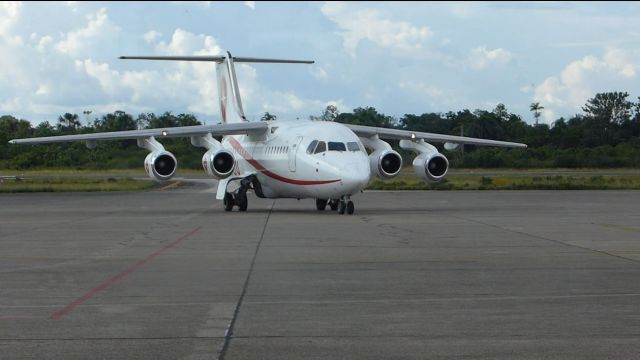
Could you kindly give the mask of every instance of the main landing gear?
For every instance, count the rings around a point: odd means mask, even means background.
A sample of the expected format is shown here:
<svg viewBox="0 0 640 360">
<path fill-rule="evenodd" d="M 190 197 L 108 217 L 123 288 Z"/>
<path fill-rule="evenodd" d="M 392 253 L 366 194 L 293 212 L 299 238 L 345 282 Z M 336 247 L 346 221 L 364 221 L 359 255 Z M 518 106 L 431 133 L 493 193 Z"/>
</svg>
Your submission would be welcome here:
<svg viewBox="0 0 640 360">
<path fill-rule="evenodd" d="M 248 207 L 247 190 L 252 188 L 258 197 L 264 197 L 260 184 L 254 174 L 240 180 L 240 187 L 234 193 L 226 192 L 223 201 L 225 211 L 232 211 L 234 206 L 238 206 L 239 211 L 246 211 Z"/>
<path fill-rule="evenodd" d="M 346 195 L 341 197 L 340 199 L 329 199 L 331 200 L 324 199 L 316 199 L 316 209 L 323 212 L 328 204 L 330 206 L 331 210 L 336 211 L 341 215 L 346 213 L 350 215 L 354 213 L 355 209 L 354 203 L 350 200 L 350 196 Z"/>
<path fill-rule="evenodd" d="M 232 211 L 234 206 L 238 206 L 239 211 L 246 211 L 248 206 L 248 202 L 247 198 L 246 193 L 242 194 L 238 192 L 234 194 L 226 192 L 223 202 L 225 211 Z"/>
</svg>

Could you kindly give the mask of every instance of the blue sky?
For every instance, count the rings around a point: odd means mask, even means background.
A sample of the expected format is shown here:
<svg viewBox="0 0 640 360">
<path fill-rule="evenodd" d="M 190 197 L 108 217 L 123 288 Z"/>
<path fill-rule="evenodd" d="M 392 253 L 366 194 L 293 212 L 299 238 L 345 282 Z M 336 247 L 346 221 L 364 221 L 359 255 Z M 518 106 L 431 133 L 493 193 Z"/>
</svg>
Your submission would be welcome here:
<svg viewBox="0 0 640 360">
<path fill-rule="evenodd" d="M 209 124 L 219 120 L 213 64 L 134 61 L 117 60 L 119 55 L 169 55 L 218 54 L 226 50 L 237 56 L 271 57 L 316 60 L 315 65 L 242 64 L 237 69 L 246 115 L 256 120 L 267 111 L 281 118 L 303 118 L 320 114 L 327 104 L 335 104 L 342 113 L 359 106 L 371 106 L 388 115 L 399 117 L 406 113 L 444 112 L 466 109 L 492 109 L 499 102 L 532 123 L 528 105 L 537 100 L 545 107 L 542 119 L 547 122 L 581 112 L 581 106 L 598 91 L 628 91 L 634 100 L 640 95 L 639 69 L 640 63 L 640 3 L 542 2 L 427 3 L 411 2 L 248 2 L 212 2 L 112 3 L 106 2 L 0 3 L 0 114 L 12 114 L 36 123 L 47 120 L 53 123 L 61 113 L 91 110 L 94 117 L 109 111 L 193 113 Z"/>
</svg>

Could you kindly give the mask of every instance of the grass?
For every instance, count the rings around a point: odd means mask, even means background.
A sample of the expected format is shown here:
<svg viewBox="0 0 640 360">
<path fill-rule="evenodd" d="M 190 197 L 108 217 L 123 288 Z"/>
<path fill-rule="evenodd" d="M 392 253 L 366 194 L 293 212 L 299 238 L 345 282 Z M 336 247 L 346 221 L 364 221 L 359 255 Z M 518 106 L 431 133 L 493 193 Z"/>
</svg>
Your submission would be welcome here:
<svg viewBox="0 0 640 360">
<path fill-rule="evenodd" d="M 154 182 L 143 180 L 137 180 L 126 178 L 122 179 L 108 178 L 93 179 L 77 178 L 53 178 L 51 179 L 34 179 L 12 180 L 0 180 L 0 193 L 51 192 L 85 192 L 108 191 L 135 191 L 153 189 L 162 186 Z M 166 187 L 166 184 L 161 185 Z"/>
<path fill-rule="evenodd" d="M 563 170 L 561 175 L 539 175 L 539 173 L 532 173 L 510 170 L 508 176 L 499 172 L 492 176 L 488 176 L 488 170 L 483 169 L 480 174 L 471 174 L 467 172 L 451 173 L 443 181 L 436 183 L 428 183 L 414 175 L 401 175 L 395 179 L 385 180 L 375 179 L 370 182 L 368 189 L 373 190 L 602 190 L 625 189 L 640 189 L 640 171 L 609 175 L 607 170 L 596 170 L 568 172 Z"/>
<path fill-rule="evenodd" d="M 618 189 L 640 189 L 640 169 L 524 169 L 451 169 L 446 179 L 438 183 L 428 183 L 417 177 L 411 167 L 405 167 L 397 177 L 387 180 L 373 179 L 368 186 L 368 190 L 595 190 Z M 133 191 L 164 187 L 168 183 L 160 184 L 150 181 L 132 179 L 147 177 L 142 169 L 84 170 L 60 169 L 37 169 L 22 171 L 0 170 L 0 176 L 18 176 L 26 178 L 20 181 L 10 180 L 0 181 L 0 192 L 53 192 L 76 191 Z M 176 176 L 191 177 L 203 177 L 203 171 L 196 169 L 179 169 Z"/>
<path fill-rule="evenodd" d="M 131 169 L 117 169 L 95 170 L 80 169 L 58 168 L 28 169 L 30 170 L 0 170 L 0 176 L 43 177 L 76 177 L 80 178 L 93 177 L 119 177 L 123 178 L 146 177 L 148 176 L 142 167 L 141 168 Z M 204 171 L 200 169 L 186 169 L 178 168 L 176 172 L 176 176 L 196 176 L 203 175 Z"/>
</svg>

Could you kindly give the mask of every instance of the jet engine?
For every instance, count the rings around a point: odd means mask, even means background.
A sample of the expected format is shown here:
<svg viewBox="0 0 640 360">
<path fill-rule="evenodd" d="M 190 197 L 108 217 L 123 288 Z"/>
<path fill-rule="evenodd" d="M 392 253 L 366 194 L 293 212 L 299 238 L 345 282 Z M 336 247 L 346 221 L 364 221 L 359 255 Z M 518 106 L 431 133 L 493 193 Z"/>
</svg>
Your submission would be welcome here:
<svg viewBox="0 0 640 360">
<path fill-rule="evenodd" d="M 171 179 L 174 175 L 177 168 L 177 161 L 174 155 L 166 150 L 154 151 L 148 154 L 144 162 L 145 172 L 154 180 L 159 182 Z"/>
<path fill-rule="evenodd" d="M 449 165 L 447 158 L 437 151 L 432 151 L 430 152 L 425 152 L 418 155 L 413 161 L 413 166 L 417 175 L 430 182 L 437 182 L 443 179 L 447 173 Z"/>
<path fill-rule="evenodd" d="M 390 149 L 385 149 L 383 150 L 376 151 L 369 155 L 371 172 L 382 178 L 391 178 L 397 175 L 401 170 L 403 161 L 399 153 Z"/>
<path fill-rule="evenodd" d="M 202 162 L 203 167 L 207 174 L 217 179 L 224 179 L 230 176 L 233 172 L 236 162 L 234 156 L 230 151 L 220 148 L 212 148 L 203 155 Z"/>
</svg>

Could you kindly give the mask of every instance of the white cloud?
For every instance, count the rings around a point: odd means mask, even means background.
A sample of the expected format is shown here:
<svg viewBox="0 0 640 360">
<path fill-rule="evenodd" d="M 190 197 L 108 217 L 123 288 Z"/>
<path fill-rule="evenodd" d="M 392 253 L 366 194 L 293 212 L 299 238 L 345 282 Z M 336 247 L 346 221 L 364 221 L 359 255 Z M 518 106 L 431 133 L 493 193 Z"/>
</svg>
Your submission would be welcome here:
<svg viewBox="0 0 640 360">
<path fill-rule="evenodd" d="M 323 14 L 336 23 L 342 29 L 343 43 L 345 49 L 350 55 L 355 56 L 357 48 L 361 40 L 368 40 L 381 47 L 406 52 L 413 52 L 422 49 L 426 40 L 432 37 L 433 33 L 427 26 L 417 27 L 408 22 L 400 21 L 394 21 L 384 18 L 383 14 L 377 10 L 367 9 L 354 11 L 347 8 L 347 4 L 340 2 L 327 2 L 322 7 Z"/>
<path fill-rule="evenodd" d="M 49 92 L 49 86 L 45 84 L 40 84 L 36 92 L 34 93 L 37 95 L 47 95 Z"/>
<path fill-rule="evenodd" d="M 594 96 L 597 92 L 610 91 L 628 88 L 635 82 L 636 69 L 640 64 L 640 53 L 628 51 L 616 48 L 609 48 L 601 58 L 594 56 L 586 56 L 567 65 L 558 76 L 547 77 L 542 83 L 535 88 L 534 101 L 540 102 L 545 108 L 542 115 L 545 122 L 550 123 L 556 120 L 556 113 L 580 112 L 581 108 L 590 97 Z"/>
<path fill-rule="evenodd" d="M 162 35 L 160 32 L 154 30 L 150 30 L 152 31 L 149 31 L 143 35 L 143 39 L 148 43 L 152 43 Z"/>
<path fill-rule="evenodd" d="M 37 50 L 41 52 L 43 52 L 47 47 L 49 45 L 54 41 L 52 37 L 48 35 L 45 35 L 38 41 Z"/>
<path fill-rule="evenodd" d="M 423 99 L 420 101 L 428 101 L 431 107 L 451 106 L 460 100 L 456 96 L 445 90 L 439 87 L 419 81 L 403 81 L 398 84 L 398 88 L 409 94 L 413 97 Z"/>
<path fill-rule="evenodd" d="M 512 58 L 512 54 L 508 51 L 504 49 L 500 48 L 489 50 L 484 47 L 478 47 L 473 49 L 472 49 L 468 58 L 468 63 L 471 68 L 475 70 L 481 70 L 493 65 L 503 65 L 509 62 Z"/>
<path fill-rule="evenodd" d="M 333 105 L 344 111 L 347 107 L 342 99 L 334 99 L 326 100 L 305 98 L 295 94 L 291 91 L 277 91 L 261 84 L 258 79 L 259 75 L 255 68 L 246 64 L 236 65 L 237 75 L 245 113 L 249 119 L 259 119 L 264 112 L 269 112 L 278 116 L 279 119 L 287 119 L 291 120 L 297 118 L 304 119 L 308 119 L 309 115 L 319 115 L 329 105 Z"/>
<path fill-rule="evenodd" d="M 11 27 L 15 24 L 19 15 L 22 2 L 16 1 L 4 1 L 0 3 L 0 37 L 6 36 Z"/>
<path fill-rule="evenodd" d="M 71 8 L 74 13 L 78 12 L 79 8 L 78 10 L 77 4 L 78 6 L 78 1 L 66 1 L 66 5 L 70 8 Z"/>
<path fill-rule="evenodd" d="M 197 35 L 188 31 L 179 28 L 175 30 L 169 43 L 161 42 L 156 46 L 156 50 L 164 54 L 173 55 L 216 55 L 222 53 L 222 49 L 217 44 L 216 40 L 211 36 L 201 34 Z"/>
<path fill-rule="evenodd" d="M 99 64 L 90 59 L 86 59 L 83 61 L 76 61 L 76 67 L 82 69 L 91 77 L 97 80 L 100 84 L 102 88 L 107 94 L 112 95 L 116 94 L 119 90 L 120 86 L 119 77 L 119 73 L 110 69 L 109 65 L 105 63 Z"/>
<path fill-rule="evenodd" d="M 101 8 L 97 13 L 87 16 L 88 22 L 86 27 L 70 32 L 64 35 L 64 39 L 59 42 L 55 45 L 56 49 L 60 52 L 74 56 L 78 55 L 81 49 L 89 43 L 97 38 L 104 38 L 112 35 L 120 31 L 119 27 L 110 22 L 106 8 Z"/>
<path fill-rule="evenodd" d="M 253 10 L 255 9 L 255 1 L 244 1 L 244 3 L 245 5 Z"/>
<path fill-rule="evenodd" d="M 467 19 L 475 15 L 475 8 L 477 7 L 477 3 L 473 2 L 467 2 L 461 1 L 459 2 L 455 2 L 451 4 L 449 9 L 451 14 L 452 15 L 459 18 Z"/>
<path fill-rule="evenodd" d="M 322 81 L 326 81 L 328 78 L 328 74 L 324 67 L 320 66 L 314 66 L 310 68 L 310 69 L 312 76 Z"/>
</svg>

